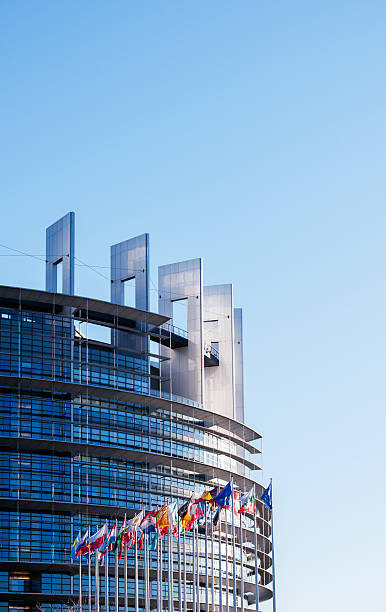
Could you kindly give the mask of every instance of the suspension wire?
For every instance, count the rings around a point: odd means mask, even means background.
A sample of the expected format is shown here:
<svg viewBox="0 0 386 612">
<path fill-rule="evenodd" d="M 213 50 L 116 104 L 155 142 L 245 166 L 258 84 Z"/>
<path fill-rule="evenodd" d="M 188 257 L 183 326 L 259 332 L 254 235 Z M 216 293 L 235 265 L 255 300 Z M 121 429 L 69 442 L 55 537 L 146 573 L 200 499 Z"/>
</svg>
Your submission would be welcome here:
<svg viewBox="0 0 386 612">
<path fill-rule="evenodd" d="M 78 257 L 74 256 L 76 266 L 80 267 L 81 266 L 86 267 L 97 274 L 102 278 L 110 282 L 111 279 L 99 271 L 99 269 L 110 269 L 110 266 L 102 266 L 86 263 Z M 42 256 L 24 252 L 0 243 L 0 247 L 13 251 L 16 254 L 0 254 L 0 257 L 15 256 L 24 256 L 33 258 L 47 264 L 47 260 L 43 254 Z M 187 294 L 184 298 L 180 298 L 180 294 L 175 294 L 175 300 L 173 300 L 173 294 L 168 291 L 169 299 L 178 304 L 183 299 L 197 297 L 194 295 Z M 206 311 L 208 315 L 212 315 L 218 319 L 225 318 L 225 315 L 221 315 L 213 311 Z M 154 286 L 149 289 L 159 294 L 159 290 L 150 276 L 149 277 L 150 283 Z M 130 272 L 143 272 L 143 269 L 130 268 Z M 114 269 L 122 269 L 116 267 Z M 57 255 L 58 257 L 63 255 Z"/>
<path fill-rule="evenodd" d="M 46 263 L 46 259 L 41 259 L 41 257 L 32 254 L 26 253 L 17 249 L 12 248 L 6 245 L 0 244 L 0 247 L 2 247 L 9 250 L 19 254 L 19 256 L 21 255 L 26 256 L 37 259 Z M 4 253 L 3 256 L 6 256 Z"/>
</svg>

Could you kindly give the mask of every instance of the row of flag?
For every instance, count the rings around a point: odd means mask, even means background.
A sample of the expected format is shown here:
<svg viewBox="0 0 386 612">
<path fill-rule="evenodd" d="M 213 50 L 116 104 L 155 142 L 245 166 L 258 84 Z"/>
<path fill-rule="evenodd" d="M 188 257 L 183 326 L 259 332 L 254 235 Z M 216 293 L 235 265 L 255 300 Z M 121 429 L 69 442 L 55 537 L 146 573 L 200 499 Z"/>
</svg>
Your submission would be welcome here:
<svg viewBox="0 0 386 612">
<path fill-rule="evenodd" d="M 80 531 L 73 544 L 71 550 L 71 557 L 74 562 L 78 556 L 90 555 L 97 551 L 98 557 L 103 559 L 108 552 L 115 552 L 121 558 L 124 543 L 130 548 L 137 543 L 138 549 L 142 549 L 144 536 L 149 535 L 149 550 L 155 550 L 159 538 L 163 538 L 168 531 L 177 539 L 179 535 L 192 529 L 194 523 L 203 524 L 210 519 L 214 527 L 217 523 L 222 509 L 231 510 L 236 514 L 248 513 L 255 514 L 256 510 L 254 488 L 243 495 L 233 489 L 233 483 L 231 480 L 222 490 L 215 488 L 207 491 L 197 499 L 193 496 L 178 509 L 177 502 L 166 503 L 159 509 L 154 509 L 147 513 L 143 510 L 129 520 L 125 518 L 119 530 L 116 522 L 109 530 L 107 521 L 103 526 L 94 533 L 90 535 L 88 530 L 82 537 Z M 260 498 L 268 509 L 272 510 L 272 483 L 264 491 Z"/>
</svg>

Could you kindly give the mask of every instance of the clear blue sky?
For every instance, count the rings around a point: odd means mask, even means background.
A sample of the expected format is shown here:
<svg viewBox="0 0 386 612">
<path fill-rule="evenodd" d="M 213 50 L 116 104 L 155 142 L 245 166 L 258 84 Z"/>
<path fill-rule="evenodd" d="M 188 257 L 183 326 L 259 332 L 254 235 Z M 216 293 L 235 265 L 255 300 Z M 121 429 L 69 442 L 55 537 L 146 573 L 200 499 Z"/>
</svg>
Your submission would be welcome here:
<svg viewBox="0 0 386 612">
<path fill-rule="evenodd" d="M 44 228 L 70 209 L 76 212 L 77 256 L 108 274 L 109 245 L 146 231 L 151 235 L 152 276 L 155 283 L 157 264 L 203 256 L 206 283 L 234 282 L 236 304 L 244 308 L 247 420 L 264 434 L 265 477 L 273 476 L 275 488 L 277 555 L 278 612 L 306 612 L 384 610 L 385 606 L 385 351 L 385 279 L 386 5 L 380 1 L 335 1 L 171 2 L 2 0 L 0 7 L 0 161 L 1 243 L 36 254 L 44 253 Z M 44 287 L 44 265 L 35 259 L 0 257 L 0 283 Z M 85 267 L 77 267 L 76 292 L 108 299 L 108 282 Z"/>
</svg>

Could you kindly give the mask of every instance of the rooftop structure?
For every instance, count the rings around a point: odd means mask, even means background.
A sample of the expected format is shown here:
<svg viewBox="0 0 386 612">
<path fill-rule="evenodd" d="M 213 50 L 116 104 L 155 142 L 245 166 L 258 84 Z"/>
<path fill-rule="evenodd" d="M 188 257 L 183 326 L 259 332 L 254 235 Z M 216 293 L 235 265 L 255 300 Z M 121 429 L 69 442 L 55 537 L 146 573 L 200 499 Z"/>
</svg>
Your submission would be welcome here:
<svg viewBox="0 0 386 612">
<path fill-rule="evenodd" d="M 135 546 L 127 550 L 118 565 L 112 553 L 102 569 L 85 557 L 71 560 L 71 545 L 78 533 L 93 532 L 107 522 L 109 528 L 143 511 L 175 502 L 179 508 L 194 495 L 196 499 L 209 490 L 224 488 L 230 480 L 238 494 L 254 488 L 257 499 L 264 491 L 260 478 L 261 460 L 261 436 L 244 422 L 242 310 L 234 307 L 232 285 L 204 286 L 202 259 L 160 266 L 158 280 L 158 314 L 149 310 L 149 238 L 148 233 L 111 246 L 111 303 L 74 295 L 75 213 L 69 213 L 47 229 L 46 290 L 0 286 L 0 483 L 0 612 L 22 610 L 104 610 L 207 612 L 256 610 L 256 571 L 260 603 L 272 597 L 271 513 L 260 500 L 256 501 L 256 516 L 246 512 L 235 524 L 230 511 L 220 513 L 220 530 L 207 522 L 197 524 L 178 539 L 168 538 L 153 551 L 147 542 L 146 559 Z M 186 306 L 186 330 L 174 325 L 175 307 Z M 133 284 L 134 305 L 125 305 L 125 284 Z M 98 339 L 103 329 L 105 341 Z"/>
</svg>

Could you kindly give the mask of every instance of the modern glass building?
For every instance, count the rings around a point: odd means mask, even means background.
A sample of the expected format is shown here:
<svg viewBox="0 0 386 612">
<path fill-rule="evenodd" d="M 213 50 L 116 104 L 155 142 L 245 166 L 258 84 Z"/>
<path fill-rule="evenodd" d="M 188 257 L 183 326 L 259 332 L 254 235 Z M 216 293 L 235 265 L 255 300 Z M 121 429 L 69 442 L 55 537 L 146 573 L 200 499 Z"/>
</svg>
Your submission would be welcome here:
<svg viewBox="0 0 386 612">
<path fill-rule="evenodd" d="M 149 241 L 147 233 L 111 247 L 111 303 L 74 295 L 74 213 L 70 213 L 47 229 L 46 291 L 0 286 L 0 505 L 0 611 L 75 610 L 79 604 L 79 564 L 71 562 L 70 546 L 79 531 L 94 530 L 108 519 L 111 525 L 142 510 L 160 506 L 167 500 L 176 500 L 179 505 L 211 488 L 224 486 L 232 477 L 236 490 L 246 491 L 255 485 L 257 498 L 261 495 L 261 436 L 244 423 L 241 309 L 234 309 L 232 285 L 204 286 L 202 259 L 160 266 L 158 282 L 158 314 L 149 310 Z M 271 512 L 257 501 L 257 568 L 255 563 L 253 518 L 246 515 L 241 529 L 223 531 L 221 549 L 217 543 L 209 559 L 205 556 L 203 531 L 199 529 L 195 560 L 188 538 L 184 566 L 173 548 L 174 572 L 186 578 L 182 602 L 177 579 L 173 583 L 171 600 L 166 578 L 161 602 L 155 588 L 160 553 L 149 553 L 150 609 L 219 610 L 219 606 L 234 611 L 233 589 L 235 584 L 238 610 L 255 609 L 255 571 L 259 572 L 259 602 L 272 598 Z M 134 551 L 129 550 L 126 601 L 122 561 L 119 567 L 119 610 L 135 610 Z M 178 308 L 185 313 L 185 330 L 173 325 Z M 140 559 L 139 608 L 145 610 Z M 110 582 L 109 607 L 115 611 L 114 581 Z M 133 289 L 132 305 L 125 305 L 125 286 Z M 88 610 L 88 584 L 84 580 L 83 609 Z M 101 610 L 105 610 L 103 579 L 101 575 Z M 192 567 L 201 568 L 194 586 Z M 115 574 L 113 558 L 108 575 Z M 235 559 L 236 583 L 231 571 Z M 93 596 L 92 609 L 98 609 Z"/>
</svg>

